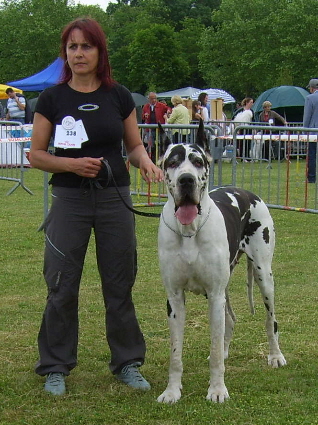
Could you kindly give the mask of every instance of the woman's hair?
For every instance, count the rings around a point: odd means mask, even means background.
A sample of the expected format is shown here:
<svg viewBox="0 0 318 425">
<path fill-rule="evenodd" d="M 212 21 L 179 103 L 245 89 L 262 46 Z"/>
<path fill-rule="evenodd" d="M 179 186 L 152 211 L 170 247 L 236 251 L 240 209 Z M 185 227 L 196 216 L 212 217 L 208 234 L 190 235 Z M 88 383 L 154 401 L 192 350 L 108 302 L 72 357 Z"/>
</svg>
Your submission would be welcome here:
<svg viewBox="0 0 318 425">
<path fill-rule="evenodd" d="M 201 103 L 201 105 L 205 106 L 206 102 L 205 101 L 206 97 L 208 96 L 207 93 L 203 92 L 201 93 L 200 93 L 198 97 L 198 101 L 202 102 Z"/>
<path fill-rule="evenodd" d="M 270 101 L 264 101 L 262 105 L 263 108 L 267 107 L 271 107 L 272 105 Z"/>
<path fill-rule="evenodd" d="M 111 75 L 111 71 L 105 35 L 100 25 L 94 19 L 88 18 L 79 18 L 66 25 L 62 32 L 61 39 L 60 55 L 64 61 L 60 83 L 68 82 L 72 76 L 72 72 L 67 62 L 66 48 L 69 37 L 74 29 L 78 29 L 82 31 L 85 38 L 90 44 L 98 48 L 99 56 L 96 76 L 102 81 L 102 83 L 108 87 L 112 86 L 114 82 Z"/>
<path fill-rule="evenodd" d="M 198 113 L 197 106 L 201 106 L 201 102 L 197 100 L 198 101 L 193 101 L 192 104 L 192 120 L 195 120 L 196 118 L 196 114 Z"/>
<path fill-rule="evenodd" d="M 174 104 L 179 105 L 177 104 L 182 104 L 183 102 L 181 97 L 177 95 L 175 95 L 171 97 L 171 102 L 174 106 Z"/>
<path fill-rule="evenodd" d="M 246 97 L 248 98 L 244 98 L 241 103 L 242 107 L 246 106 L 247 104 L 248 103 L 252 100 L 254 99 L 250 97 Z"/>
</svg>

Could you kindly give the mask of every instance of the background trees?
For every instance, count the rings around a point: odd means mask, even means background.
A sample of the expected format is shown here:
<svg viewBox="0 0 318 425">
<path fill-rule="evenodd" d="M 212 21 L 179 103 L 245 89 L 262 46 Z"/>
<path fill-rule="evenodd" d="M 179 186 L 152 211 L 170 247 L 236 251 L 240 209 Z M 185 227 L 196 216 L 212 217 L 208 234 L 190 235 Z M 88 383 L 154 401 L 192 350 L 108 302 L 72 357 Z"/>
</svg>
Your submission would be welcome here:
<svg viewBox="0 0 318 425">
<path fill-rule="evenodd" d="M 277 85 L 296 85 L 304 87 L 310 78 L 317 76 L 316 55 L 318 43 L 317 20 L 318 0 L 278 0 L 274 2 L 265 2 L 261 0 L 118 0 L 104 11 L 96 6 L 75 5 L 74 0 L 5 0 L 0 3 L 0 50 L 1 54 L 0 69 L 0 83 L 28 76 L 43 69 L 59 55 L 59 41 L 61 30 L 66 23 L 75 17 L 90 15 L 100 22 L 107 35 L 114 77 L 133 91 L 144 93 L 148 90 L 169 90 L 185 86 L 223 88 L 239 99 L 249 95 L 255 97 L 264 90 Z"/>
</svg>

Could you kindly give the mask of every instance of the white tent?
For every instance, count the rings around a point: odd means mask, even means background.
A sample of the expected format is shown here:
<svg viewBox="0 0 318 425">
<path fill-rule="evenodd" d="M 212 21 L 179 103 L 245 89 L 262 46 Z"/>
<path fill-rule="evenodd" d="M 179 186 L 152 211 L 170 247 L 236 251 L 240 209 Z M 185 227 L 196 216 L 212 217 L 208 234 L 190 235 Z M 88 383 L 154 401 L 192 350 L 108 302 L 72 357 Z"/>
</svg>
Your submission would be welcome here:
<svg viewBox="0 0 318 425">
<path fill-rule="evenodd" d="M 158 93 L 157 94 L 157 98 L 170 98 L 175 95 L 178 95 L 182 97 L 183 98 L 191 98 L 193 94 L 198 92 L 201 90 L 200 89 L 192 87 L 184 87 L 186 88 L 182 88 L 174 90 Z"/>
<path fill-rule="evenodd" d="M 213 99 L 221 98 L 223 99 L 225 104 L 231 103 L 235 103 L 235 99 L 228 93 L 224 90 L 218 89 L 208 88 L 210 89 L 199 90 L 191 95 L 191 97 L 193 100 L 197 99 L 200 93 L 207 93 L 208 95 L 208 99 L 209 101 Z"/>
</svg>

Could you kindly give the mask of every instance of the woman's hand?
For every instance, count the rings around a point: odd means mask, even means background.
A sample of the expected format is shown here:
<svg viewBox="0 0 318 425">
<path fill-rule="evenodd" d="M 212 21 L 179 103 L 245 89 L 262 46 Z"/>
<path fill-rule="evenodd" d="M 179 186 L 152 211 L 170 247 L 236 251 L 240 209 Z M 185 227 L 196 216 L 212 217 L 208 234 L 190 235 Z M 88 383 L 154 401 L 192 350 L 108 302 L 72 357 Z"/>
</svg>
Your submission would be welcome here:
<svg viewBox="0 0 318 425">
<path fill-rule="evenodd" d="M 155 165 L 148 156 L 146 152 L 144 153 L 147 155 L 142 155 L 140 158 L 139 166 L 140 172 L 144 180 L 150 183 L 153 182 L 157 183 L 163 181 L 163 174 L 162 170 Z"/>
<path fill-rule="evenodd" d="M 80 158 L 72 159 L 70 164 L 71 166 L 71 172 L 75 173 L 80 176 L 88 178 L 95 178 L 100 170 L 102 166 L 101 160 L 104 158 L 102 158 L 82 157 L 84 158 Z"/>
</svg>

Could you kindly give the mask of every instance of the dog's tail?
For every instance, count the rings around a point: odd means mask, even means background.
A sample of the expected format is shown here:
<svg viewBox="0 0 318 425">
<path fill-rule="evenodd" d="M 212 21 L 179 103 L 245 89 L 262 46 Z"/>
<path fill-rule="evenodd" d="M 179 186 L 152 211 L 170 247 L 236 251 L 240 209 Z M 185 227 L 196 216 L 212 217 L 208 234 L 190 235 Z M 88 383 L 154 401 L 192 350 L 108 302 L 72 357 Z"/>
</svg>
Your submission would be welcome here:
<svg viewBox="0 0 318 425">
<path fill-rule="evenodd" d="M 247 282 L 248 298 L 250 310 L 253 315 L 255 314 L 254 300 L 253 295 L 253 280 L 254 282 L 253 275 L 253 267 L 252 262 L 248 257 L 247 259 Z"/>
</svg>

